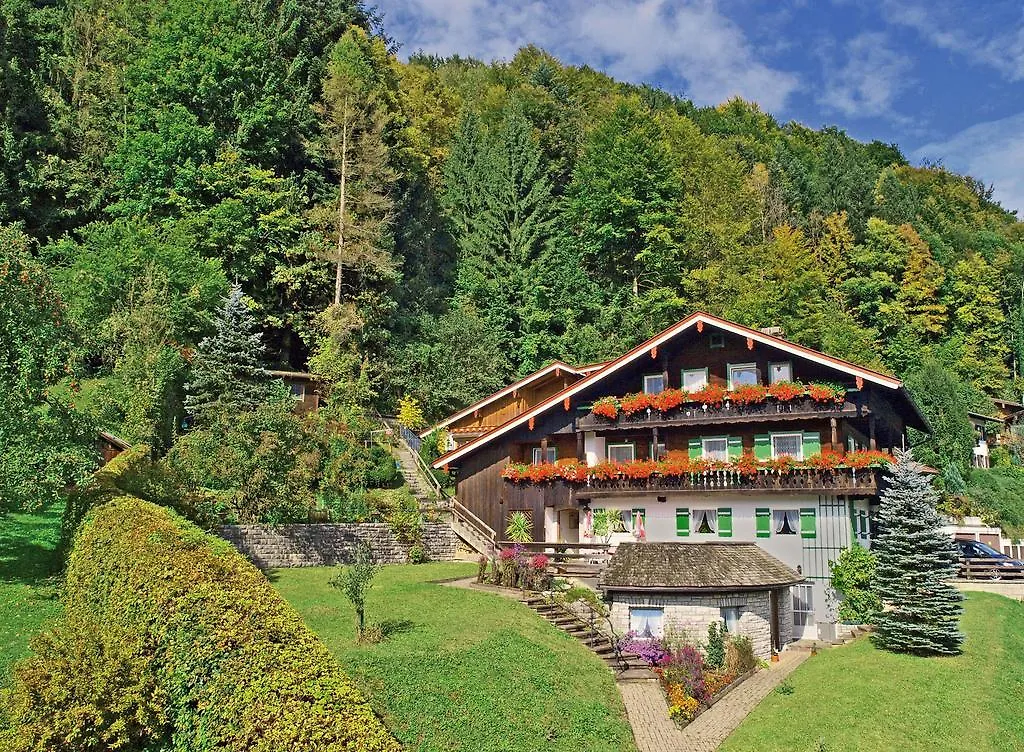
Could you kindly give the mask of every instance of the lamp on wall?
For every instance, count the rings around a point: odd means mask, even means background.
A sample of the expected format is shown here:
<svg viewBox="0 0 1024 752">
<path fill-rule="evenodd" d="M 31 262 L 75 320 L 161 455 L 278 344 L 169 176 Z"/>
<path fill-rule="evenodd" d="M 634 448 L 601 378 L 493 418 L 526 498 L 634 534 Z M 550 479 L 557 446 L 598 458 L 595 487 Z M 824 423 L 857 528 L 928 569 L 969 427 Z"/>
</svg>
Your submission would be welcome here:
<svg viewBox="0 0 1024 752">
<path fill-rule="evenodd" d="M 667 502 L 667 496 L 657 496 L 657 500 L 659 503 L 663 503 Z"/>
<path fill-rule="evenodd" d="M 578 498 L 577 501 L 580 508 L 584 510 L 589 510 L 591 500 L 588 498 Z"/>
</svg>

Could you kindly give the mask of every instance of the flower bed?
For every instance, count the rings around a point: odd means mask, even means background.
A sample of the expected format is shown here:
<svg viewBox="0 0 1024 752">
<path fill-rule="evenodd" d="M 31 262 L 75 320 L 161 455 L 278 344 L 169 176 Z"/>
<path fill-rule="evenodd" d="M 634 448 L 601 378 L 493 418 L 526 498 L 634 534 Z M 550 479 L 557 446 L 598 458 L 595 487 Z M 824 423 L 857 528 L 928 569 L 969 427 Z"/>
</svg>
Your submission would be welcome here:
<svg viewBox="0 0 1024 752">
<path fill-rule="evenodd" d="M 557 480 L 583 485 L 591 480 L 605 481 L 620 478 L 642 480 L 657 477 L 680 477 L 716 471 L 723 471 L 750 478 L 761 473 L 785 475 L 801 470 L 831 471 L 845 469 L 857 470 L 884 467 L 895 461 L 891 454 L 877 450 L 860 450 L 842 455 L 829 449 L 800 461 L 788 456 L 762 461 L 748 451 L 734 461 L 726 462 L 689 458 L 685 452 L 670 451 L 662 461 L 638 460 L 630 462 L 615 462 L 605 461 L 592 466 L 573 460 L 561 461 L 557 463 L 533 464 L 510 463 L 503 469 L 502 478 L 517 483 L 540 483 Z"/>
<path fill-rule="evenodd" d="M 828 382 L 805 383 L 786 380 L 767 387 L 760 385 L 743 385 L 731 390 L 716 384 L 709 384 L 699 390 L 667 389 L 657 394 L 633 393 L 620 397 L 606 396 L 595 401 L 592 408 L 592 415 L 614 421 L 621 415 L 632 416 L 652 410 L 665 414 L 689 404 L 700 405 L 707 409 L 720 408 L 727 404 L 735 405 L 741 408 L 764 403 L 770 398 L 780 403 L 787 403 L 805 397 L 822 406 L 832 405 L 840 406 L 845 403 L 847 389 L 844 385 Z"/>
<path fill-rule="evenodd" d="M 684 636 L 669 635 L 659 639 L 643 639 L 631 631 L 618 643 L 619 651 L 640 657 L 650 665 L 666 694 L 669 717 L 684 726 L 713 704 L 739 682 L 750 676 L 759 665 L 748 637 L 727 635 L 717 621 L 709 626 L 707 641 L 701 644 L 692 643 Z"/>
</svg>

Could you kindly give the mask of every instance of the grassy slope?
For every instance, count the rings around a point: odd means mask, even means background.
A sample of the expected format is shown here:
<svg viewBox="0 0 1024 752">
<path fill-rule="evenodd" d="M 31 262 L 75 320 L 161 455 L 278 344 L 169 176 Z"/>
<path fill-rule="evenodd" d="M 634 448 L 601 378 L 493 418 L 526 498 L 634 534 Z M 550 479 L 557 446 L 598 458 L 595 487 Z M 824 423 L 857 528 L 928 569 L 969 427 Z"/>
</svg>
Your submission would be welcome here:
<svg viewBox="0 0 1024 752">
<path fill-rule="evenodd" d="M 37 514 L 14 514 L 0 520 L 0 684 L 4 684 L 10 665 L 16 660 L 28 653 L 28 639 L 40 629 L 43 623 L 59 613 L 56 578 L 52 577 L 54 570 L 54 550 L 58 540 L 61 509 L 56 507 Z"/>
<path fill-rule="evenodd" d="M 411 750 L 463 750 L 470 752 L 521 750 L 605 751 L 634 749 L 631 733 L 612 676 L 599 660 L 567 635 L 552 627 L 520 604 L 496 595 L 431 584 L 427 581 L 475 573 L 475 564 L 434 564 L 385 568 L 375 581 L 367 606 L 368 621 L 390 621 L 396 631 L 378 646 L 354 645 L 354 613 L 339 592 L 326 585 L 332 571 L 323 568 L 279 570 L 271 576 L 281 593 L 295 606 L 365 691 L 397 737 Z"/>
<path fill-rule="evenodd" d="M 776 691 L 767 697 L 720 749 L 724 752 L 751 750 L 797 752 L 879 752 L 890 750 L 941 752 L 967 750 L 978 752 L 1024 750 L 1024 609 L 1024 604 L 1000 596 L 984 593 L 968 593 L 962 627 L 968 637 L 963 655 L 955 658 L 921 658 L 891 654 L 876 650 L 866 638 L 844 648 L 824 651 L 804 664 L 788 679 L 794 693 L 785 696 Z"/>
</svg>

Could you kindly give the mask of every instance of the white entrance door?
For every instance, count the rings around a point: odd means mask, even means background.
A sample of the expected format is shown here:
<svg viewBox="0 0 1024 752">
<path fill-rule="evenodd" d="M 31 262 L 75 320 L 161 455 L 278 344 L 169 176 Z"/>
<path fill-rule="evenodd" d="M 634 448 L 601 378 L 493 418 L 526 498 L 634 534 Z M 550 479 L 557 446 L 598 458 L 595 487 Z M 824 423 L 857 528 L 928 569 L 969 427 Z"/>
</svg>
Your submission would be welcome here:
<svg viewBox="0 0 1024 752">
<path fill-rule="evenodd" d="M 817 635 L 813 599 L 813 584 L 800 584 L 792 587 L 793 615 L 793 639 L 815 639 Z"/>
<path fill-rule="evenodd" d="M 579 530 L 580 522 L 579 511 L 576 509 L 565 509 L 558 512 L 558 525 L 559 533 L 558 538 L 559 542 L 570 543 L 579 543 Z"/>
</svg>

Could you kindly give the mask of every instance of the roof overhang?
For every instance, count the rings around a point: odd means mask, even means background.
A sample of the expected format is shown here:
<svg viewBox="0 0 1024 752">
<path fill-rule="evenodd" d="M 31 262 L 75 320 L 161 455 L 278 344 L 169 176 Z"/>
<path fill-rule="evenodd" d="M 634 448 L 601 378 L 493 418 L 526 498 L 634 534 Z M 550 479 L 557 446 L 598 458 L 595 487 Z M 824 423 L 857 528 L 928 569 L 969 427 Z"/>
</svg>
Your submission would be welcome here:
<svg viewBox="0 0 1024 752">
<path fill-rule="evenodd" d="M 785 340 L 703 312 L 696 312 L 590 374 L 531 409 L 526 411 L 489 432 L 439 457 L 433 464 L 433 468 L 439 469 L 471 453 L 485 444 L 511 431 L 623 368 L 650 351 L 689 329 L 706 324 L 768 346 L 776 348 L 813 362 L 842 371 L 854 377 L 901 393 L 925 429 L 928 424 L 900 380 L 895 378 Z M 463 413 L 472 412 L 476 406 L 472 406 Z"/>
<path fill-rule="evenodd" d="M 702 587 L 664 586 L 625 586 L 598 584 L 599 588 L 607 592 L 650 593 L 655 594 L 684 594 L 688 595 L 717 594 L 741 592 L 759 592 L 784 589 L 806 581 L 806 577 L 794 580 L 778 583 L 751 585 L 726 585 Z"/>
<path fill-rule="evenodd" d="M 474 413 L 478 410 L 535 382 L 551 374 L 562 371 L 578 376 L 582 376 L 591 371 L 587 371 L 575 368 L 561 361 L 555 361 L 501 390 L 490 395 L 460 411 L 451 415 L 440 422 L 420 433 L 420 437 L 424 438 L 430 434 Z M 602 363 L 596 366 L 601 367 Z"/>
</svg>

